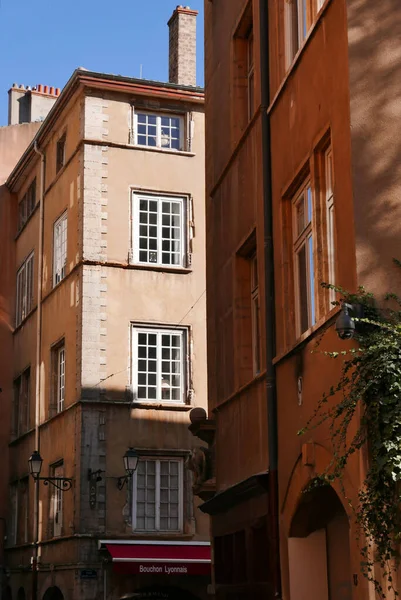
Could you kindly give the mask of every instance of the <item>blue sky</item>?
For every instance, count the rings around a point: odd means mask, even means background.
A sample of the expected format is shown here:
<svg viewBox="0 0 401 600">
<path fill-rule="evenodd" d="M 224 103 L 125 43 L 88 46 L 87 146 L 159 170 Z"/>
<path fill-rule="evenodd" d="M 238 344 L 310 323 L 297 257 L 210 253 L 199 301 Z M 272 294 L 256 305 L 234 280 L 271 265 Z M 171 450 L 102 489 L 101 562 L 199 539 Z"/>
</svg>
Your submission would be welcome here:
<svg viewBox="0 0 401 600">
<path fill-rule="evenodd" d="M 164 81 L 168 80 L 168 20 L 179 1 L 171 0 L 0 0 L 0 20 L 2 32 L 0 38 L 0 125 L 7 125 L 8 90 L 14 82 L 31 86 L 41 84 L 62 88 L 76 67 L 82 66 L 90 70 L 139 77 L 141 64 L 144 78 Z M 199 11 L 197 34 L 198 47 L 197 56 L 197 84 L 203 86 L 203 0 L 191 0 L 181 3 Z"/>
</svg>

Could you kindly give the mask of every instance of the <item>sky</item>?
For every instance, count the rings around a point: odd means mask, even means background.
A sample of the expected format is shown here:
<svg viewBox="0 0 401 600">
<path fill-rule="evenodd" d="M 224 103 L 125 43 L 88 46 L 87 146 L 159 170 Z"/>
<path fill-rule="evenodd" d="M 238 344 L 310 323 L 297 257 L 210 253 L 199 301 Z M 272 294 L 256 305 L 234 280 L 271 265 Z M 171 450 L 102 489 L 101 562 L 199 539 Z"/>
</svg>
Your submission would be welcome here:
<svg viewBox="0 0 401 600">
<path fill-rule="evenodd" d="M 90 70 L 135 77 L 139 77 L 141 72 L 144 79 L 168 81 L 168 31 L 167 22 L 180 0 L 0 0 L 0 126 L 7 125 L 8 91 L 13 83 L 28 85 L 42 84 L 62 88 L 77 67 L 84 67 Z M 203 87 L 203 0 L 187 0 L 183 5 L 199 11 L 197 23 L 197 84 Z"/>
</svg>

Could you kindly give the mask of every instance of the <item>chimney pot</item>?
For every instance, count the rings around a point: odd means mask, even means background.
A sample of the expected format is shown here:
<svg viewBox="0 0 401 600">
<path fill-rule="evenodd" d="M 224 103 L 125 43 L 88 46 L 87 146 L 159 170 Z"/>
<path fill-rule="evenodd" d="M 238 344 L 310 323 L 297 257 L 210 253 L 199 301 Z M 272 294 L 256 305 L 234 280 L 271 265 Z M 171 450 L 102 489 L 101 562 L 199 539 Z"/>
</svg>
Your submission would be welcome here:
<svg viewBox="0 0 401 600">
<path fill-rule="evenodd" d="M 55 93 L 55 94 L 57 97 L 60 93 L 60 88 L 56 88 Z"/>
<path fill-rule="evenodd" d="M 38 84 L 37 89 L 38 92 L 41 93 L 42 93 L 42 84 Z"/>
<path fill-rule="evenodd" d="M 48 86 L 46 85 L 44 85 L 43 92 L 45 94 L 49 93 L 48 92 Z"/>
</svg>

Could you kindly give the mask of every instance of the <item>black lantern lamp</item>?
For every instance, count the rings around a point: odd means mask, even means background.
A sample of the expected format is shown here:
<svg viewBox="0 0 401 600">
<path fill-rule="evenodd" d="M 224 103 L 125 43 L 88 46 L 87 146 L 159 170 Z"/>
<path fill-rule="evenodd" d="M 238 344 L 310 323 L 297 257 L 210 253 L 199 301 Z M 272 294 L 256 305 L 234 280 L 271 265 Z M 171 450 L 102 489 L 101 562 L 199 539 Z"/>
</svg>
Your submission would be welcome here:
<svg viewBox="0 0 401 600">
<path fill-rule="evenodd" d="M 72 478 L 56 477 L 40 477 L 43 460 L 39 452 L 35 450 L 32 454 L 28 461 L 29 467 L 29 471 L 35 481 L 43 481 L 44 485 L 49 485 L 49 483 L 58 489 L 62 491 L 66 491 L 72 488 Z"/>
<path fill-rule="evenodd" d="M 35 479 L 39 478 L 42 466 L 43 460 L 39 452 L 35 450 L 32 454 L 28 461 L 29 467 L 29 471 L 33 478 Z"/>
<path fill-rule="evenodd" d="M 118 477 L 117 485 L 118 489 L 122 490 L 125 484 L 127 484 L 129 480 L 132 476 L 137 467 L 139 459 L 139 456 L 136 450 L 132 448 L 129 448 L 124 455 L 123 459 L 124 463 L 124 467 L 127 474 L 119 478 Z"/>
</svg>

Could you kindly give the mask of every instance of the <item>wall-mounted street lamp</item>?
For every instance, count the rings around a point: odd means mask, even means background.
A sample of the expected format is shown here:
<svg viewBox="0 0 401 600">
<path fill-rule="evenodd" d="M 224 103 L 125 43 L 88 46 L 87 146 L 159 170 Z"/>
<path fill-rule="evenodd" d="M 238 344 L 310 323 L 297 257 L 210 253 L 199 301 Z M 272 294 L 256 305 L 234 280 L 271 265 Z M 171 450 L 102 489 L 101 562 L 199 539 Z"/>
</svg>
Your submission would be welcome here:
<svg viewBox="0 0 401 600">
<path fill-rule="evenodd" d="M 119 490 L 122 490 L 125 484 L 127 484 L 137 467 L 139 459 L 139 455 L 137 451 L 133 448 L 129 448 L 125 453 L 123 457 L 124 467 L 126 472 L 124 476 L 117 477 L 117 486 Z M 105 471 L 101 469 L 96 470 L 88 469 L 88 480 L 92 483 L 90 484 L 95 484 L 103 479 L 102 474 Z"/>
<path fill-rule="evenodd" d="M 44 485 L 49 485 L 49 483 L 58 489 L 62 491 L 66 491 L 72 488 L 72 478 L 56 477 L 40 477 L 43 460 L 39 452 L 35 450 L 32 454 L 28 461 L 29 467 L 29 471 L 35 481 L 43 481 Z"/>
<path fill-rule="evenodd" d="M 129 484 L 128 483 L 137 467 L 139 459 L 139 455 L 135 449 L 129 448 L 126 452 L 123 458 L 124 466 L 126 473 L 125 475 L 118 478 L 117 483 L 118 490 L 122 490 L 125 484 Z"/>
</svg>

